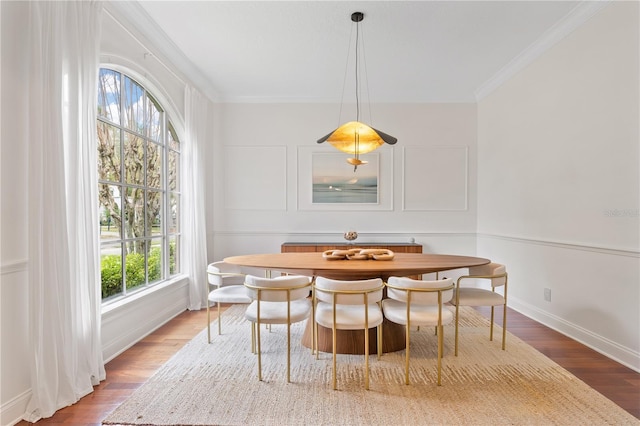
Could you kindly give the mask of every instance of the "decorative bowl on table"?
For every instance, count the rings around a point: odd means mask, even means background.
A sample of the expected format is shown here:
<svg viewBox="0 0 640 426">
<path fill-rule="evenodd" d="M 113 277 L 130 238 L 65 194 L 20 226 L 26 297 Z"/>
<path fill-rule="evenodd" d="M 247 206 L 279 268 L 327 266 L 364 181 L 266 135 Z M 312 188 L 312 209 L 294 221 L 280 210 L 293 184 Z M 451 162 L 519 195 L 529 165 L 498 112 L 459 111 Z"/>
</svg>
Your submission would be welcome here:
<svg viewBox="0 0 640 426">
<path fill-rule="evenodd" d="M 344 236 L 345 240 L 350 241 L 355 241 L 353 240 L 357 239 L 358 235 L 356 231 L 348 231 L 344 233 Z"/>
</svg>

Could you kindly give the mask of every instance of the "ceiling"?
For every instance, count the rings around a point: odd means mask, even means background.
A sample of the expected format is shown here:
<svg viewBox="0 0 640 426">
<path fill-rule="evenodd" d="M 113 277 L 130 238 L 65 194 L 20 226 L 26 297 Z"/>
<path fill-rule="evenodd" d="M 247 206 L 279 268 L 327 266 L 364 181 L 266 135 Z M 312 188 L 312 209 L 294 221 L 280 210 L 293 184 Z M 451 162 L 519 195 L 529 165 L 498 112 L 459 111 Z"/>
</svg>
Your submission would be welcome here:
<svg viewBox="0 0 640 426">
<path fill-rule="evenodd" d="M 341 102 L 353 95 L 355 84 L 344 77 L 355 75 L 353 60 L 355 25 L 350 18 L 352 11 L 362 11 L 365 16 L 361 26 L 365 54 L 364 69 L 369 102 L 476 102 L 479 96 L 498 75 L 544 44 L 551 45 L 549 34 L 570 32 L 564 24 L 589 2 L 570 1 L 219 1 L 134 1 L 137 12 L 136 23 L 149 34 L 164 37 L 164 43 L 188 61 L 181 68 L 199 76 L 196 80 L 222 102 Z"/>
</svg>

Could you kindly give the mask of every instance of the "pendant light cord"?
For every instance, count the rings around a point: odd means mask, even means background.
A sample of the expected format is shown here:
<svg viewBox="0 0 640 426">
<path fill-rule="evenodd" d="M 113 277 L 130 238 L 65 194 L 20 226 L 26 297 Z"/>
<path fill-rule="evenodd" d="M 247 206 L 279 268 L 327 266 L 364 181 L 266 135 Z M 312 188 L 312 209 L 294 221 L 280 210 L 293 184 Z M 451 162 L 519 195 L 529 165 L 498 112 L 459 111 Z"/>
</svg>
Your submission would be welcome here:
<svg viewBox="0 0 640 426">
<path fill-rule="evenodd" d="M 353 26 L 351 26 L 351 30 L 349 40 L 350 40 L 345 61 L 345 65 L 343 77 L 343 84 L 340 101 L 340 105 L 338 117 L 337 122 L 337 127 L 339 127 L 342 121 L 342 117 L 343 105 L 345 101 L 345 96 L 348 77 L 349 64 L 349 60 L 351 53 L 351 40 L 353 40 Z"/>
<path fill-rule="evenodd" d="M 355 57 L 356 55 L 355 62 L 355 85 L 356 107 L 356 113 L 357 111 L 356 117 L 357 117 L 356 121 L 360 122 L 360 117 L 359 92 L 360 88 L 359 87 L 359 71 L 358 67 L 359 63 L 359 32 L 360 34 L 359 26 L 359 22 L 356 22 L 356 36 Z"/>
<path fill-rule="evenodd" d="M 359 124 L 360 120 L 360 115 L 359 92 L 359 78 L 358 74 L 359 70 L 358 68 L 359 60 L 359 22 L 356 22 L 356 35 L 355 58 L 355 86 L 356 108 L 356 120 Z M 359 133 L 356 125 L 355 134 L 355 159 L 359 161 Z M 357 164 L 354 168 L 354 173 L 357 169 Z"/>
</svg>

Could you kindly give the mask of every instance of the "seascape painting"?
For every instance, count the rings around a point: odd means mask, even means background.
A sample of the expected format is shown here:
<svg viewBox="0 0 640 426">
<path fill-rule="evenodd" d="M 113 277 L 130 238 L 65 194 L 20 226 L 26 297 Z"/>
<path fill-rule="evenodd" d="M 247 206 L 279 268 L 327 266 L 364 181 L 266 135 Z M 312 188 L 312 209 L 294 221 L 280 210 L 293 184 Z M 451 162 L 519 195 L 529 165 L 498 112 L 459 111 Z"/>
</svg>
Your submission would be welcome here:
<svg viewBox="0 0 640 426">
<path fill-rule="evenodd" d="M 378 153 L 361 155 L 360 159 L 369 163 L 359 166 L 354 172 L 354 167 L 346 162 L 347 155 L 331 153 L 314 153 L 312 159 L 312 204 L 341 204 L 345 203 L 358 204 L 377 204 L 379 199 L 378 182 L 379 167 L 378 162 Z"/>
</svg>

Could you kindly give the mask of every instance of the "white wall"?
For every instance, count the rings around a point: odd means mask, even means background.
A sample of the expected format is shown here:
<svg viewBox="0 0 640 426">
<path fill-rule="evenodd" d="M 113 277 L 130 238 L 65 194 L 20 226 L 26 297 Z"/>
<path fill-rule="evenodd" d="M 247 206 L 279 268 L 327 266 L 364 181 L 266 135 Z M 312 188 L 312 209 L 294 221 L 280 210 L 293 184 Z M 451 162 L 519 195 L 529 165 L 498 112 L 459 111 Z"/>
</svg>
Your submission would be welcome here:
<svg viewBox="0 0 640 426">
<path fill-rule="evenodd" d="M 640 240 L 639 91 L 638 2 L 614 2 L 478 104 L 478 253 L 508 265 L 510 286 L 510 305 L 524 313 L 549 325 L 640 371 Z M 543 301 L 544 288 L 551 289 L 551 302 Z"/>
<path fill-rule="evenodd" d="M 27 147 L 25 143 L 26 101 L 23 96 L 28 82 L 24 78 L 27 73 L 27 59 L 22 49 L 26 42 L 26 6 L 16 2 L 0 2 L 1 25 L 1 105 L 2 117 L 0 141 L 1 145 L 0 163 L 1 181 L 0 205 L 1 209 L 0 218 L 1 237 L 0 258 L 0 325 L 1 331 L 0 354 L 0 424 L 4 424 L 22 415 L 24 411 L 24 400 L 29 396 L 30 382 L 28 359 L 29 348 L 28 335 L 28 284 L 27 265 L 28 257 L 27 234 Z"/>
<path fill-rule="evenodd" d="M 377 104 L 372 106 L 376 120 L 373 126 L 397 137 L 399 141 L 395 147 L 385 146 L 376 151 L 381 159 L 379 182 L 381 195 L 380 205 L 329 208 L 310 203 L 311 152 L 340 153 L 328 144 L 318 145 L 316 140 L 338 126 L 339 104 L 223 104 L 218 106 L 216 144 L 210 148 L 210 167 L 208 181 L 213 183 L 209 193 L 209 258 L 214 261 L 236 254 L 280 251 L 280 244 L 287 241 L 317 241 L 344 242 L 342 235 L 345 231 L 356 230 L 362 242 L 407 241 L 411 238 L 424 246 L 424 252 L 447 252 L 473 254 L 475 250 L 476 206 L 476 108 L 474 104 L 398 105 Z M 433 190 L 449 185 L 465 199 L 467 205 L 460 205 L 459 200 L 450 201 Z M 433 194 L 433 203 L 413 202 L 424 193 Z M 336 161 L 346 165 L 347 154 L 342 154 Z"/>
</svg>

